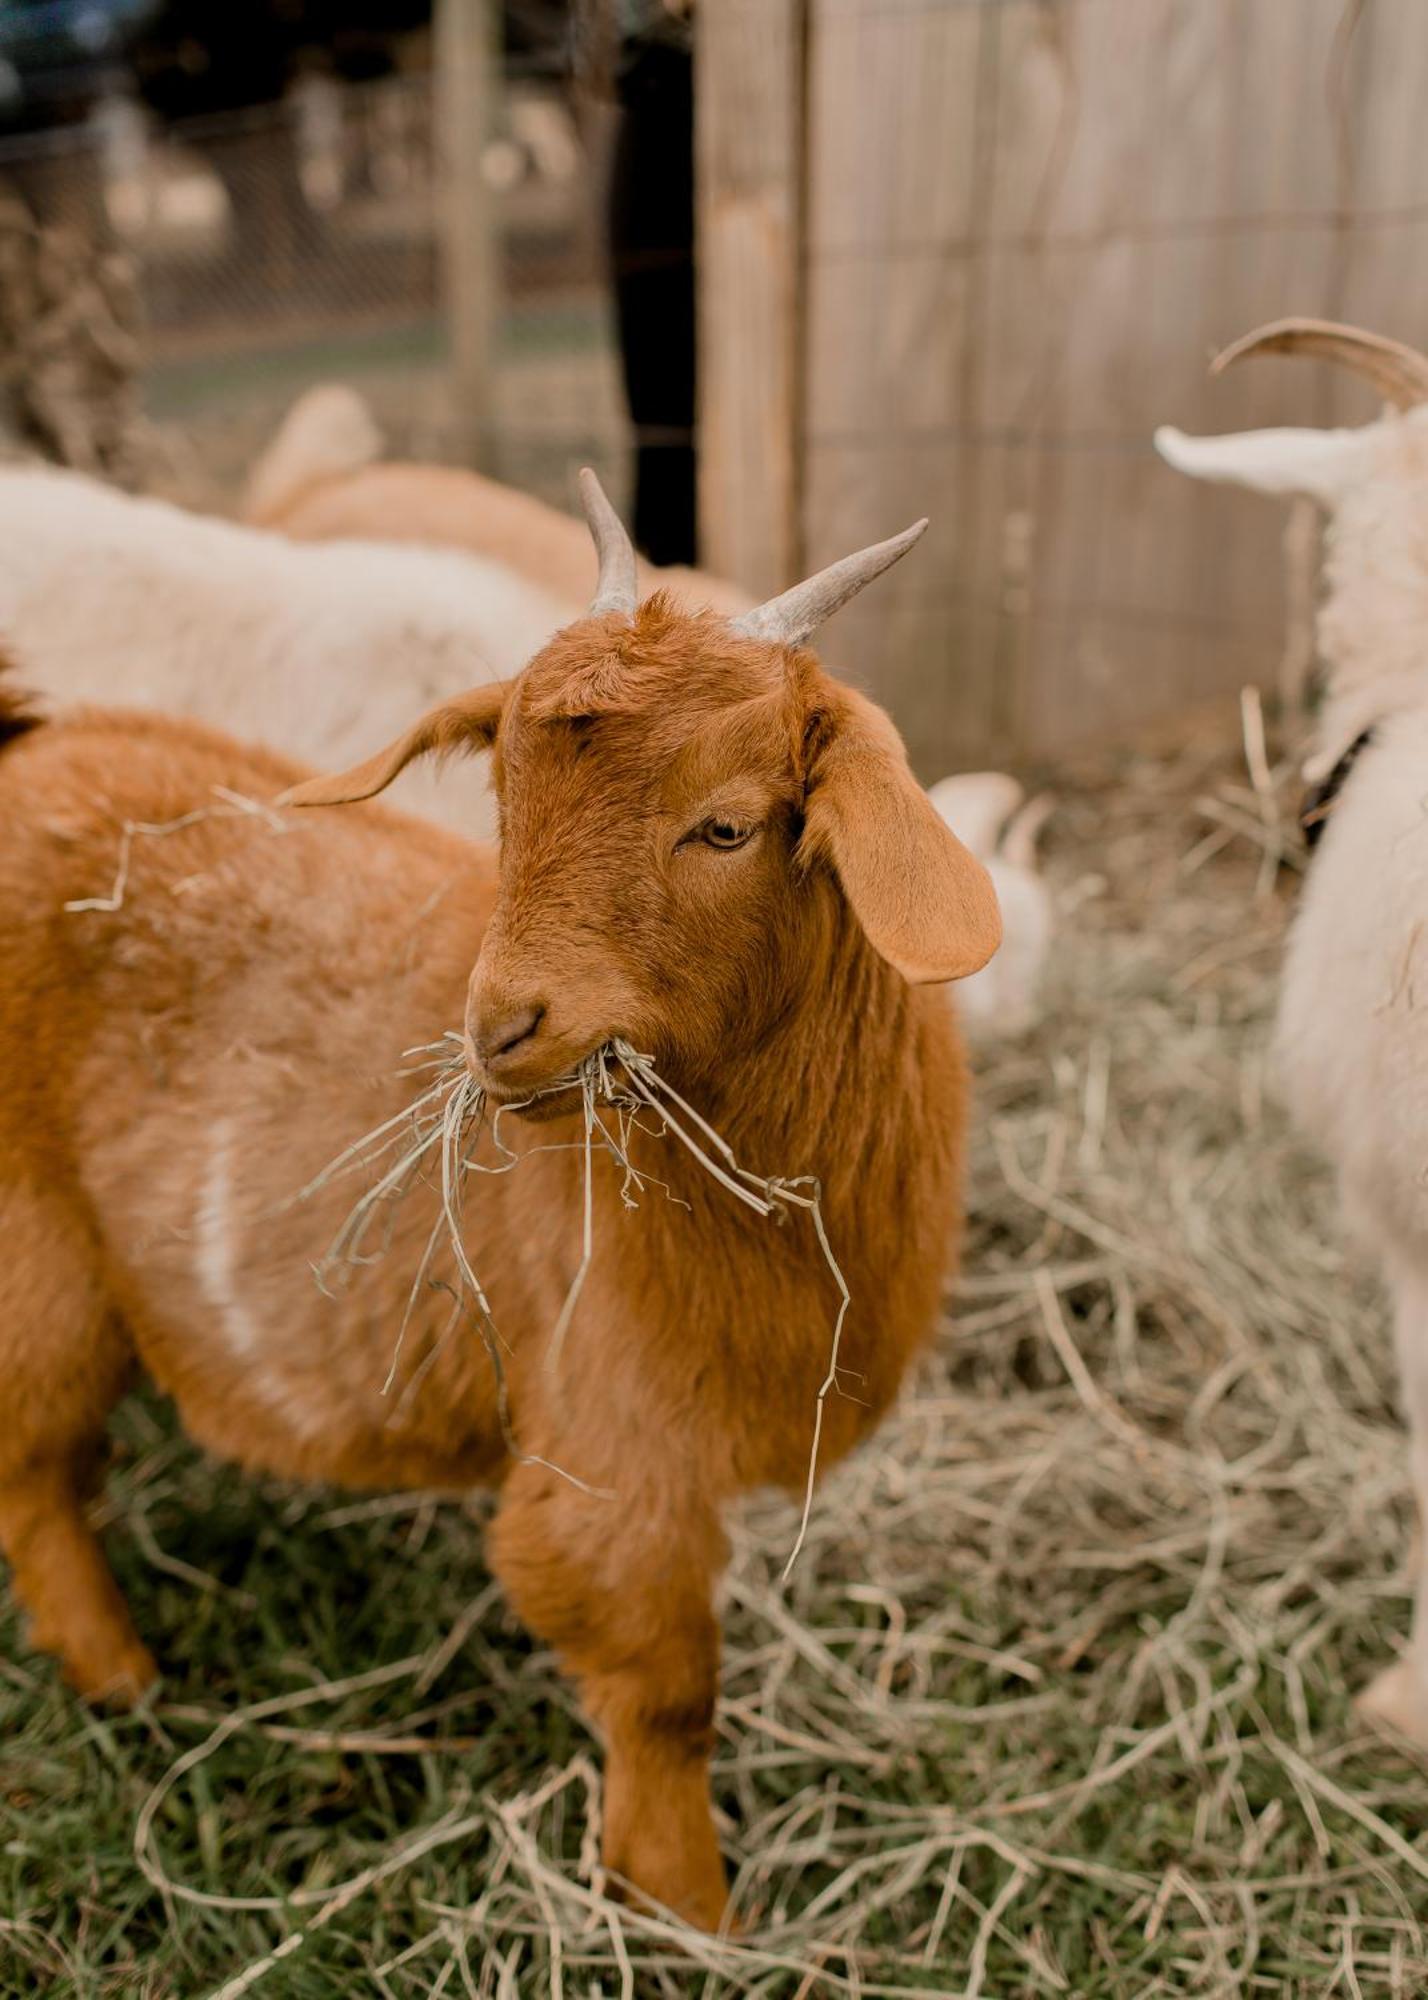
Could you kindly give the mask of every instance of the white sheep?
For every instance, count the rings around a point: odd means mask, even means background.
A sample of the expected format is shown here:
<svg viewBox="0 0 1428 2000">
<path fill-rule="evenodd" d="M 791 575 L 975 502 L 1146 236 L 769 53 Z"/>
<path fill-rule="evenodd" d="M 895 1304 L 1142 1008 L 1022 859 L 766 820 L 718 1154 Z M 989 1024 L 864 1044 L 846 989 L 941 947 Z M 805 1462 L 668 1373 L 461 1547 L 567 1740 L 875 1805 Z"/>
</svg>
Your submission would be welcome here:
<svg viewBox="0 0 1428 2000">
<path fill-rule="evenodd" d="M 1217 366 L 1254 352 L 1303 352 L 1343 361 L 1371 379 L 1393 408 L 1378 421 L 1352 430 L 1276 429 L 1198 440 L 1166 428 L 1155 436 L 1160 453 L 1182 472 L 1274 494 L 1311 496 L 1329 512 L 1327 582 L 1317 630 L 1328 686 L 1307 773 L 1319 784 L 1336 775 L 1289 944 L 1279 1011 L 1276 1051 L 1295 1117 L 1335 1165 L 1346 1220 L 1377 1261 L 1391 1291 L 1404 1402 L 1412 1433 L 1412 1468 L 1420 1516 L 1428 1525 L 1428 1013 L 1421 1004 L 1428 987 L 1428 359 L 1390 341 L 1322 322 L 1280 322 L 1227 350 Z M 1364 1714 L 1428 1746 L 1428 1555 L 1420 1535 L 1413 1630 L 1403 1657 L 1378 1675 L 1359 1701 Z"/>
<path fill-rule="evenodd" d="M 1050 890 L 1037 870 L 1036 839 L 1052 803 L 1043 795 L 1027 801 L 1023 786 L 1008 774 L 979 771 L 946 777 L 930 787 L 930 799 L 942 817 L 986 868 L 995 887 L 1004 922 L 1003 948 L 982 971 L 959 983 L 958 1010 L 965 1029 L 978 1039 L 1020 1034 L 1035 1025 L 1040 1013 L 1041 982 L 1054 928 Z"/>
<path fill-rule="evenodd" d="M 299 545 L 278 534 L 196 515 L 160 501 L 132 498 L 81 475 L 38 468 L 0 468 L 0 632 L 27 685 L 47 702 L 101 701 L 188 715 L 314 763 L 341 765 L 409 718 L 413 708 L 448 698 L 477 680 L 514 675 L 569 617 L 565 603 L 500 563 L 442 551 L 357 542 Z M 480 780 L 438 787 L 415 772 L 404 780 L 403 803 L 436 818 L 481 831 L 486 797 Z"/>
</svg>

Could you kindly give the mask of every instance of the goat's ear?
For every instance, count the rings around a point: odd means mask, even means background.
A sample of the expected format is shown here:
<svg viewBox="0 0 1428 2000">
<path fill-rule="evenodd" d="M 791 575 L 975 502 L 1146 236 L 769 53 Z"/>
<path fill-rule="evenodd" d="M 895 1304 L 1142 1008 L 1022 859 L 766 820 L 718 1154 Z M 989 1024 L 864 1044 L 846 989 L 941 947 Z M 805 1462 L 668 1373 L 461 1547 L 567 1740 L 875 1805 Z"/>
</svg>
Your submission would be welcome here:
<svg viewBox="0 0 1428 2000">
<path fill-rule="evenodd" d="M 429 712 L 399 739 L 361 764 L 340 775 L 318 777 L 297 785 L 282 796 L 278 803 L 293 806 L 324 806 L 360 801 L 380 793 L 416 758 L 430 754 L 446 755 L 489 748 L 493 743 L 509 685 L 497 683 L 479 687 Z"/>
<path fill-rule="evenodd" d="M 1371 474 L 1380 441 L 1380 427 L 1376 424 L 1354 429 L 1277 428 L 1215 436 L 1191 436 L 1164 425 L 1154 435 L 1155 448 L 1168 464 L 1191 477 L 1246 487 L 1267 494 L 1310 497 L 1332 509 L 1345 492 Z"/>
<path fill-rule="evenodd" d="M 801 853 L 825 856 L 838 875 L 845 896 L 874 949 L 911 983 L 937 983 L 969 976 L 986 964 L 1001 942 L 1001 920 L 995 890 L 986 870 L 952 833 L 910 771 L 900 737 L 884 712 L 853 691 L 840 688 L 814 726 Z"/>
</svg>

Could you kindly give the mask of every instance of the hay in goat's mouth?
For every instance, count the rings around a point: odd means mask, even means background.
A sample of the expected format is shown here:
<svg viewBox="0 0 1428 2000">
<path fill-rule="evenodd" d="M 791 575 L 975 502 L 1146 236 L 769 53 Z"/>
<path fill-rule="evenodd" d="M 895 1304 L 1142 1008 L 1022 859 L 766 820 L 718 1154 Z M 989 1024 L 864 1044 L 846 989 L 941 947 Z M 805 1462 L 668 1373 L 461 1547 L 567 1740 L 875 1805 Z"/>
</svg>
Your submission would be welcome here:
<svg viewBox="0 0 1428 2000">
<path fill-rule="evenodd" d="M 794 1210 L 807 1212 L 838 1296 L 827 1368 L 815 1397 L 810 1450 L 798 1531 L 782 1572 L 787 1579 L 806 1541 L 817 1480 L 826 1401 L 839 1384 L 841 1340 L 851 1297 L 827 1235 L 816 1176 L 767 1177 L 743 1168 L 726 1139 L 659 1073 L 653 1059 L 622 1038 L 611 1039 L 587 1056 L 572 1074 L 520 1101 L 490 1110 L 485 1092 L 466 1069 L 460 1035 L 450 1030 L 437 1041 L 406 1052 L 415 1062 L 407 1074 L 429 1079 L 411 1104 L 348 1147 L 301 1191 L 305 1199 L 344 1172 L 386 1161 L 380 1177 L 353 1206 L 316 1273 L 324 1289 L 333 1275 L 380 1259 L 388 1246 L 397 1206 L 418 1180 L 436 1181 L 441 1199 L 400 1320 L 383 1394 L 392 1394 L 411 1317 L 425 1291 L 438 1284 L 452 1295 L 452 1311 L 444 1330 L 402 1393 L 409 1400 L 461 1318 L 473 1317 L 492 1365 L 502 1437 L 517 1462 L 544 1466 L 588 1494 L 614 1498 L 551 1461 L 522 1450 L 513 1425 L 501 1335 L 462 1236 L 462 1200 L 469 1173 L 508 1173 L 526 1156 L 505 1146 L 499 1130 L 502 1116 L 548 1097 L 579 1089 L 582 1139 L 531 1148 L 535 1152 L 576 1147 L 583 1153 L 582 1245 L 579 1263 L 548 1340 L 544 1366 L 556 1376 L 563 1349 L 594 1255 L 593 1165 L 596 1151 L 605 1151 L 622 1171 L 620 1198 L 631 1209 L 652 1184 L 676 1200 L 667 1185 L 633 1164 L 630 1149 L 633 1131 L 674 1139 L 728 1195 L 765 1218 L 779 1219 Z M 437 1281 L 431 1273 L 444 1239 L 454 1261 L 454 1282 Z M 472 1157 L 483 1128 L 488 1128 L 499 1158 L 492 1164 Z M 375 1248 L 370 1239 L 379 1221 L 386 1226 Z"/>
</svg>

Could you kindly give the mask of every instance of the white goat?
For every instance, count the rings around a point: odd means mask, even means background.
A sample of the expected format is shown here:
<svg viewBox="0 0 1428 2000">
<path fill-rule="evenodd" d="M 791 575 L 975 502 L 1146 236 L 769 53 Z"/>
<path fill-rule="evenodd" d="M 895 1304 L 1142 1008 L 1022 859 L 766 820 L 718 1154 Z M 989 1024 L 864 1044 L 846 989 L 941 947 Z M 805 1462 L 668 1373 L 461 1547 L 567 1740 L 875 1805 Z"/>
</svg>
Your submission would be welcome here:
<svg viewBox="0 0 1428 2000">
<path fill-rule="evenodd" d="M 1286 320 L 1249 337 L 1221 355 L 1217 368 L 1250 353 L 1295 352 L 1341 360 L 1372 380 L 1394 409 L 1366 427 L 1340 430 L 1278 429 L 1196 440 L 1164 428 L 1155 443 L 1168 462 L 1193 476 L 1317 500 L 1329 513 L 1327 587 L 1317 626 L 1328 686 L 1307 775 L 1335 780 L 1287 953 L 1276 1038 L 1280 1065 L 1298 1121 L 1335 1164 L 1346 1220 L 1380 1264 L 1392 1295 L 1404 1401 L 1413 1436 L 1413 1475 L 1421 1520 L 1428 1525 L 1428 1019 L 1417 998 L 1428 979 L 1428 359 L 1384 339 L 1320 322 Z M 1379 1674 L 1361 1698 L 1362 1712 L 1428 1747 L 1428 1537 L 1420 1536 L 1412 1636 L 1402 1658 Z"/>
<path fill-rule="evenodd" d="M 1054 925 L 1050 891 L 1037 870 L 1036 839 L 1052 803 L 1045 795 L 1027 801 L 1023 786 L 1008 774 L 976 771 L 943 778 L 929 789 L 934 807 L 991 875 L 1003 915 L 1003 948 L 983 970 L 959 983 L 958 1012 L 966 1031 L 979 1039 L 1021 1034 L 1039 1019 L 1041 983 Z"/>
<path fill-rule="evenodd" d="M 130 498 L 80 475 L 43 469 L 0 468 L 0 633 L 32 690 L 50 702 L 99 701 L 186 714 L 322 765 L 341 765 L 388 732 L 398 733 L 414 709 L 452 696 L 480 679 L 513 675 L 569 617 L 565 604 L 499 563 L 441 551 L 352 542 L 300 546 L 283 536 L 196 515 L 159 501 Z M 404 779 L 403 803 L 430 816 L 478 830 L 485 797 L 479 783 L 438 788 L 415 772 Z"/>
</svg>

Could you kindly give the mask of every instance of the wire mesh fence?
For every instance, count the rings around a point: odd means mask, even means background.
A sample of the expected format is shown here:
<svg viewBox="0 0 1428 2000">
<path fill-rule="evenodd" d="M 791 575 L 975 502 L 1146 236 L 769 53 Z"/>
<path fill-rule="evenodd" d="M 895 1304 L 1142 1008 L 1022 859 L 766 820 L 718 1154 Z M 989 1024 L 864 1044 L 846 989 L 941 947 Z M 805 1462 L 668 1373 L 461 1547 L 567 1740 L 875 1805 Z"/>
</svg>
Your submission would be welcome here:
<svg viewBox="0 0 1428 2000">
<path fill-rule="evenodd" d="M 1287 311 L 1351 318 L 1415 342 L 1424 338 L 1428 177 L 1417 131 L 1428 22 L 1415 0 L 796 0 L 728 0 L 700 16 L 702 118 L 721 129 L 701 191 L 703 459 L 729 470 L 705 553 L 756 588 L 778 541 L 776 586 L 928 512 L 927 549 L 839 623 L 833 652 L 891 706 L 928 776 L 972 758 L 1043 754 L 1278 674 L 1286 647 L 1279 514 L 1187 483 L 1158 465 L 1149 438 L 1160 420 L 1199 430 L 1367 415 L 1365 398 L 1327 376 L 1265 366 L 1210 385 L 1204 365 L 1218 344 Z M 119 244 L 134 269 L 145 403 L 177 457 L 167 484 L 187 498 L 222 503 L 288 402 L 311 382 L 340 377 L 366 390 L 398 451 L 442 460 L 467 445 L 453 396 L 442 256 L 443 180 L 432 79 L 422 70 L 359 86 L 309 76 L 280 106 L 164 127 L 117 98 L 79 132 L 0 146 L 0 171 L 42 215 Z M 694 439 L 693 412 L 631 428 L 621 378 L 606 231 L 613 117 L 570 93 L 559 61 L 526 58 L 506 68 L 481 169 L 500 237 L 489 467 L 511 482 L 568 505 L 573 464 L 595 462 L 623 504 L 636 443 L 682 450 Z M 749 48 L 710 84 L 709 58 L 742 16 Z M 669 319 L 655 311 L 636 377 L 656 370 Z M 789 259 L 770 270 L 765 227 L 783 216 Z M 762 301 L 738 289 L 763 256 L 770 286 Z M 51 349 L 76 314 L 40 315 Z M 789 73 L 771 97 L 767 76 L 779 48 Z M 113 357 L 94 351 L 83 366 L 100 380 Z"/>
<path fill-rule="evenodd" d="M 232 491 L 262 439 L 294 396 L 317 380 L 349 379 L 367 393 L 398 451 L 441 460 L 459 454 L 462 430 L 452 405 L 441 255 L 442 180 L 431 79 L 424 72 L 356 86 L 313 77 L 281 104 L 161 128 L 131 102 L 112 100 L 81 129 L 0 145 L 0 177 L 63 242 L 108 244 L 133 270 L 145 403 L 176 456 L 170 480 L 190 497 L 213 501 Z M 609 122 L 594 110 L 583 117 L 557 81 L 521 73 L 506 77 L 483 165 L 497 220 L 499 267 L 491 452 L 496 475 L 556 500 L 568 500 L 570 465 L 590 460 L 622 491 L 630 442 L 613 335 L 603 213 Z"/>
</svg>

